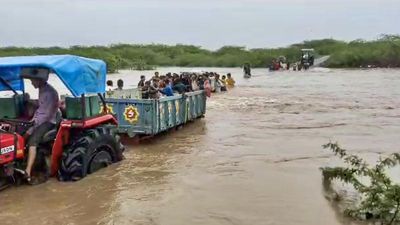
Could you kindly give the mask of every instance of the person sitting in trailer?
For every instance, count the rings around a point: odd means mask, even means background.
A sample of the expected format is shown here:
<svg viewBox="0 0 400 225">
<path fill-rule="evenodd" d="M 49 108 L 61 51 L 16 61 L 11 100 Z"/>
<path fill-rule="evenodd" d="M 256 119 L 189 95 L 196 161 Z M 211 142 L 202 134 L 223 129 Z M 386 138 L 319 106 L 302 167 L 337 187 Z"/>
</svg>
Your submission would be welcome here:
<svg viewBox="0 0 400 225">
<path fill-rule="evenodd" d="M 164 88 L 165 86 L 164 77 L 162 76 L 160 76 L 160 79 L 158 81 L 158 87 L 160 90 Z"/>
<path fill-rule="evenodd" d="M 193 74 L 191 77 L 191 89 L 192 91 L 196 91 L 200 90 L 198 83 L 198 78 L 196 74 Z"/>
<path fill-rule="evenodd" d="M 154 77 L 152 78 L 159 79 L 160 77 L 159 73 L 157 70 L 154 74 Z"/>
<path fill-rule="evenodd" d="M 167 78 L 164 82 L 165 86 L 164 88 L 159 91 L 164 95 L 169 96 L 174 96 L 174 95 L 171 83 L 170 82 Z"/>
<path fill-rule="evenodd" d="M 113 91 L 113 81 L 111 80 L 107 80 L 106 85 L 107 85 L 107 89 L 106 94 L 108 96 L 112 96 L 114 92 Z"/>
<path fill-rule="evenodd" d="M 204 90 L 204 85 L 205 77 L 204 79 L 205 75 L 203 76 L 204 75 L 200 75 L 198 78 L 198 82 L 199 90 Z"/>
<path fill-rule="evenodd" d="M 174 82 L 173 90 L 179 93 L 180 94 L 182 94 L 186 92 L 186 87 L 183 83 L 180 78 L 177 78 Z"/>
<path fill-rule="evenodd" d="M 31 122 L 33 122 L 33 127 L 29 128 L 25 135 L 28 139 L 27 145 L 29 150 L 27 165 L 25 171 L 25 177 L 29 184 L 32 184 L 31 175 L 32 170 L 35 160 L 37 151 L 37 147 L 44 135 L 55 127 L 57 118 L 57 114 L 59 109 L 59 97 L 58 93 L 54 87 L 47 83 L 49 73 L 48 69 L 35 68 L 33 69 L 27 69 L 22 71 L 21 77 L 26 79 L 30 79 L 34 88 L 39 90 L 38 108 L 35 112 Z"/>
<path fill-rule="evenodd" d="M 119 79 L 117 82 L 117 88 L 114 90 L 121 91 L 123 90 L 124 83 L 122 79 Z"/>
<path fill-rule="evenodd" d="M 160 91 L 159 86 L 159 79 L 155 78 L 153 80 L 152 78 L 152 83 L 149 87 L 148 91 L 149 95 L 149 98 L 154 99 L 158 99 L 160 96 L 159 89 Z"/>
<path fill-rule="evenodd" d="M 191 81 L 188 75 L 187 74 L 183 74 L 182 76 L 181 74 L 181 80 L 184 85 L 185 85 L 187 93 L 188 92 L 192 91 L 191 88 Z"/>
<path fill-rule="evenodd" d="M 145 80 L 144 85 L 141 90 L 142 98 L 143 99 L 149 99 L 149 91 L 151 83 L 150 81 L 146 81 Z"/>
<path fill-rule="evenodd" d="M 141 88 L 145 86 L 146 77 L 143 75 L 140 76 L 140 81 L 138 83 L 138 88 Z"/>
</svg>

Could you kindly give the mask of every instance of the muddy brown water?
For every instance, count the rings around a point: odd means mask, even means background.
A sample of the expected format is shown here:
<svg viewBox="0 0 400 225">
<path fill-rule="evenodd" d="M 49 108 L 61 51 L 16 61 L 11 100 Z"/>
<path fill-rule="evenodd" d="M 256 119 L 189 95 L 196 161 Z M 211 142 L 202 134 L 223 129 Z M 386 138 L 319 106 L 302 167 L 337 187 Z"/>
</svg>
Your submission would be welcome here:
<svg viewBox="0 0 400 225">
<path fill-rule="evenodd" d="M 289 225 L 354 224 L 340 215 L 325 197 L 319 167 L 336 165 L 338 161 L 327 150 L 322 150 L 321 145 L 331 140 L 338 141 L 351 151 L 373 159 L 380 155 L 398 151 L 400 127 L 400 71 L 387 69 L 371 70 L 341 70 L 317 69 L 306 72 L 282 72 L 270 73 L 265 70 L 253 70 L 254 77 L 244 81 L 240 69 L 209 69 L 223 73 L 231 72 L 237 80 L 238 86 L 227 93 L 212 96 L 207 103 L 207 113 L 205 118 L 189 124 L 179 131 L 161 135 L 140 145 L 128 145 L 124 161 L 74 183 L 62 183 L 54 179 L 44 184 L 31 187 L 27 186 L 10 188 L 0 193 L 0 224 L 160 224 L 164 225 L 207 224 L 276 224 Z M 127 86 L 135 86 L 140 74 L 150 75 L 152 71 L 144 72 L 123 71 L 119 74 L 110 76 L 114 81 L 123 77 Z M 177 72 L 191 69 L 161 68 L 162 72 L 168 71 Z"/>
</svg>

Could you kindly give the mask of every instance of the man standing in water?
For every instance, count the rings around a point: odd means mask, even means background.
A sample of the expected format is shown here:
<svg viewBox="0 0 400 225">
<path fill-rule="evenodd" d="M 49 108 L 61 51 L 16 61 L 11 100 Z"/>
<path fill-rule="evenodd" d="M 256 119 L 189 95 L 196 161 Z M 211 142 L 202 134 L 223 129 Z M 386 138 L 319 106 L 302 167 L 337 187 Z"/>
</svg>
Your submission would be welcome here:
<svg viewBox="0 0 400 225">
<path fill-rule="evenodd" d="M 31 121 L 35 124 L 26 132 L 26 136 L 30 136 L 29 137 L 27 144 L 29 148 L 29 152 L 27 164 L 25 171 L 25 175 L 28 183 L 32 184 L 31 178 L 31 174 L 32 170 L 35 160 L 37 151 L 37 147 L 46 133 L 55 127 L 56 122 L 56 118 L 59 106 L 59 97 L 57 92 L 51 85 L 47 83 L 49 72 L 47 69 L 32 69 L 30 73 L 20 75 L 24 78 L 30 79 L 34 88 L 39 90 L 38 108 L 35 113 Z"/>
<path fill-rule="evenodd" d="M 243 69 L 244 73 L 244 77 L 246 78 L 250 78 L 251 76 L 251 70 L 250 65 L 249 63 L 245 63 Z"/>
</svg>

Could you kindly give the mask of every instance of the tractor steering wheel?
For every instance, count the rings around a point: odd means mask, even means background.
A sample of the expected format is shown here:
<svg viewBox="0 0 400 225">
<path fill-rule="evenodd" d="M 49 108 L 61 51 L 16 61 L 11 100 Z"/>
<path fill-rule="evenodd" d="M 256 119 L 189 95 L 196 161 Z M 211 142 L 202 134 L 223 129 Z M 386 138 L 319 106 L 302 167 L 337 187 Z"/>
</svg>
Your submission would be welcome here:
<svg viewBox="0 0 400 225">
<path fill-rule="evenodd" d="M 18 119 L 0 119 L 0 123 L 6 123 L 12 125 L 33 125 L 34 122 Z"/>
<path fill-rule="evenodd" d="M 0 119 L 0 128 L 7 131 L 12 132 L 22 133 L 34 125 L 34 122 L 24 120 L 16 119 Z M 7 126 L 4 126 L 5 125 Z"/>
</svg>

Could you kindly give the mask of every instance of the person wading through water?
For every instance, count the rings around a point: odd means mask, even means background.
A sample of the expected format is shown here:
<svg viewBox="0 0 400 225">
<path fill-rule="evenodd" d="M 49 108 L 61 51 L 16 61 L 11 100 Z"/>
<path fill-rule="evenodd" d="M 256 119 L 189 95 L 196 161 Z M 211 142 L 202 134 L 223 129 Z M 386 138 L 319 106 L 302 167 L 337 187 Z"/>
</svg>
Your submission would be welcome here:
<svg viewBox="0 0 400 225">
<path fill-rule="evenodd" d="M 249 63 L 245 63 L 243 69 L 244 73 L 244 77 L 246 78 L 250 78 L 251 76 L 251 70 L 250 65 Z"/>
<path fill-rule="evenodd" d="M 234 87 L 236 82 L 235 81 L 232 77 L 230 73 L 228 73 L 227 76 L 226 83 L 230 89 L 231 88 Z"/>
</svg>

